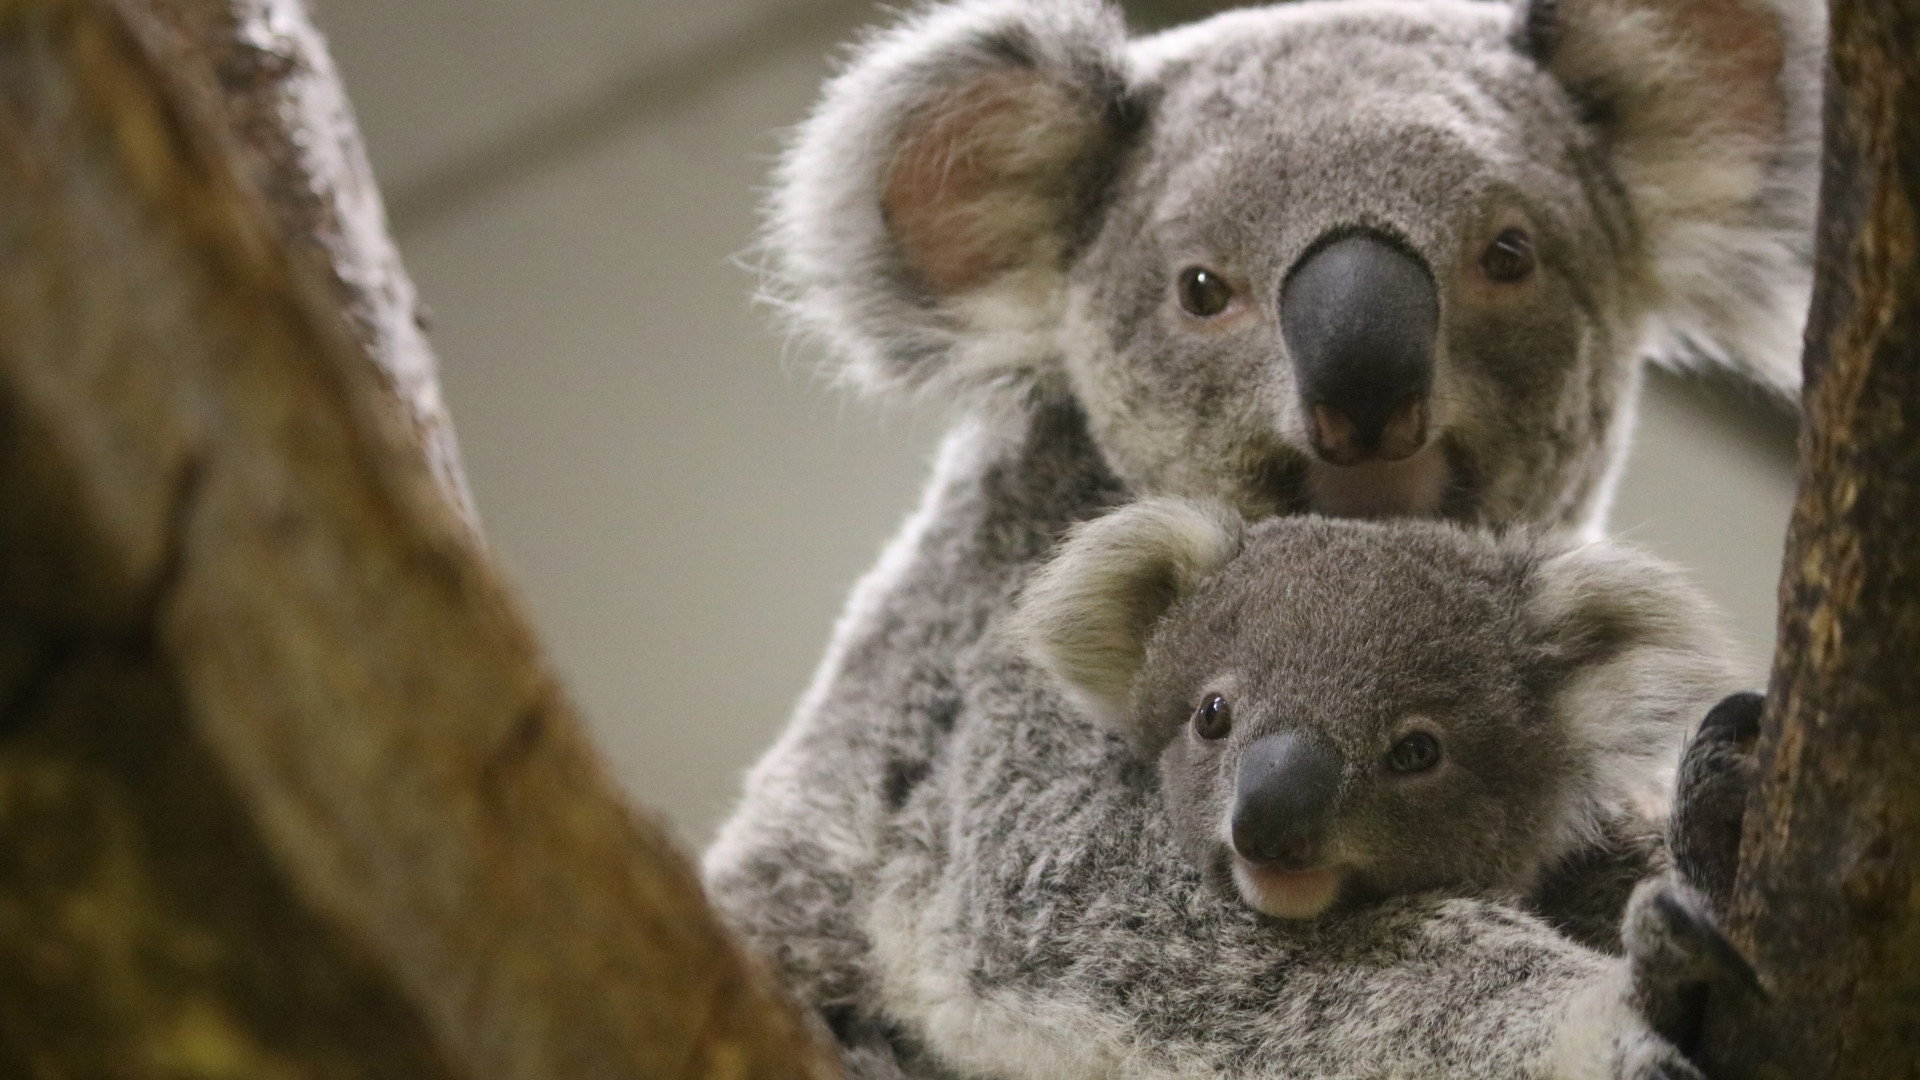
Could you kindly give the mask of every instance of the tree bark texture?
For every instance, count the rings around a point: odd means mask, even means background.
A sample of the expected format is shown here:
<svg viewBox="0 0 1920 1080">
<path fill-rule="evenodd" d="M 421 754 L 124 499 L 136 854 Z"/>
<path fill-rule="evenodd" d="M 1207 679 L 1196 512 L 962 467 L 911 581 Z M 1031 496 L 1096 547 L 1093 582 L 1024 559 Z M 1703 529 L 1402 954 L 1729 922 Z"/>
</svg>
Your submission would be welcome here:
<svg viewBox="0 0 1920 1080">
<path fill-rule="evenodd" d="M 0 0 L 0 1077 L 335 1078 L 828 1077 L 832 1063 L 706 909 L 694 872 L 653 821 L 623 805 L 472 526 L 432 368 L 351 122 L 318 38 L 296 0 Z"/>
<path fill-rule="evenodd" d="M 1781 591 L 1780 637 L 1758 751 L 1758 782 L 1747 810 L 1731 930 L 1770 988 L 1770 1001 L 1723 995 L 1710 1004 L 1707 1045 L 1709 1072 L 1722 1079 L 1920 1078 L 1920 265 L 1920 10 L 1909 0 L 1833 0 L 1816 294 L 1808 329 L 1799 493 L 1789 533 Z"/>
</svg>

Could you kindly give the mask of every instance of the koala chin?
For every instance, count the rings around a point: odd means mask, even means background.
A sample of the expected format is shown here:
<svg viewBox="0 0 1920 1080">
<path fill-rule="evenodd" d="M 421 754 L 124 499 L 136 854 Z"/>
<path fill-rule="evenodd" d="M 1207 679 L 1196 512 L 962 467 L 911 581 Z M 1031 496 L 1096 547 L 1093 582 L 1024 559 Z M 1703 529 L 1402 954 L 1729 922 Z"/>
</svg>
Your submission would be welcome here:
<svg viewBox="0 0 1920 1080">
<path fill-rule="evenodd" d="M 1327 911 L 1339 899 L 1346 872 L 1337 866 L 1301 871 L 1286 871 L 1258 865 L 1236 856 L 1232 858 L 1230 873 L 1239 896 L 1250 907 L 1272 917 L 1294 919 L 1311 919 Z"/>
<path fill-rule="evenodd" d="M 1300 492 L 1290 501 L 1303 504 L 1315 513 L 1344 517 L 1436 516 L 1447 504 L 1447 493 L 1460 482 L 1443 443 L 1435 440 L 1401 461 L 1366 463 L 1342 467 L 1315 460 L 1308 466 Z"/>
<path fill-rule="evenodd" d="M 1625 547 L 1517 530 L 1496 534 L 1430 521 L 1363 522 L 1296 515 L 1249 525 L 1223 505 L 1155 498 L 1081 525 L 1026 585 L 1013 630 L 1091 715 L 1155 765 L 1173 833 L 1211 883 L 1265 916 L 1309 920 L 1332 910 L 1430 889 L 1520 900 L 1552 866 L 1595 841 L 1609 812 L 1662 799 L 1685 729 L 1736 686 L 1714 609 L 1670 567 Z"/>
</svg>

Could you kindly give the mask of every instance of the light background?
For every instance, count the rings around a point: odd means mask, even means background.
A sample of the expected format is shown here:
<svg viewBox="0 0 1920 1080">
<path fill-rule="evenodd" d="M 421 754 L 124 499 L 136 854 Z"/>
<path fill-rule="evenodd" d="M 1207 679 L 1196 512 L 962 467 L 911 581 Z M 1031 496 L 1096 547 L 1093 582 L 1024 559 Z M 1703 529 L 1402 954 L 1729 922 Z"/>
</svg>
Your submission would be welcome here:
<svg viewBox="0 0 1920 1080">
<path fill-rule="evenodd" d="M 750 299 L 755 206 L 781 130 L 803 116 L 838 44 L 882 13 L 867 0 L 406 0 L 314 0 L 364 129 L 403 252 L 432 314 L 432 334 L 474 492 L 491 541 L 530 604 L 558 664 L 625 784 L 698 848 L 736 797 L 743 771 L 774 736 L 818 659 L 843 596 L 913 503 L 942 426 L 940 417 L 850 400 L 817 377 L 812 357 L 791 354 Z M 1613 511 L 1613 529 L 1688 567 L 1729 612 L 1757 685 L 1770 652 L 1781 539 L 1792 496 L 1792 422 L 1745 387 L 1655 375 L 1641 415 L 1635 454 Z M 1162 19 L 1202 0 L 1164 0 L 1144 16 Z"/>
</svg>

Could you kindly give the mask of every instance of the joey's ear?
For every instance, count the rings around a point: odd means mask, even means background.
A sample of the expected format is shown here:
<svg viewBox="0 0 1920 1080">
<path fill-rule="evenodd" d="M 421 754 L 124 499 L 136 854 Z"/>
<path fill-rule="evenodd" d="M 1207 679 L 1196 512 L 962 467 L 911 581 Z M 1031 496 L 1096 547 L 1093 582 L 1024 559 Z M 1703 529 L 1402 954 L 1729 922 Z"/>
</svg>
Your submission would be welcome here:
<svg viewBox="0 0 1920 1080">
<path fill-rule="evenodd" d="M 1650 261 L 1656 354 L 1671 364 L 1706 359 L 1728 364 L 1785 394 L 1799 387 L 1800 333 L 1808 302 L 1817 175 L 1824 47 L 1824 5 L 1817 0 L 1521 0 L 1514 42 L 1557 79 L 1600 135 L 1611 167 L 1630 200 L 1638 236 Z"/>
<path fill-rule="evenodd" d="M 867 387 L 965 386 L 1019 378 L 1055 352 L 1048 334 L 1062 300 L 1062 260 L 1086 228 L 1137 118 L 1126 97 L 1125 30 L 1118 11 L 1096 0 L 974 0 L 926 10 L 869 39 L 827 89 L 814 114 L 798 131 L 777 173 L 766 237 L 774 290 L 803 329 L 817 333 L 846 362 L 846 370 Z"/>
<path fill-rule="evenodd" d="M 1233 557 L 1241 547 L 1244 524 L 1235 512 L 1218 504 L 1155 497 L 1139 502 L 1075 528 L 1052 557 L 1025 585 L 1011 629 L 1030 656 L 1057 675 L 1094 719 L 1128 735 L 1137 747 L 1154 743 L 1151 733 L 1132 731 L 1127 701 L 1154 626 L 1170 607 Z"/>
<path fill-rule="evenodd" d="M 1713 704 L 1740 685 L 1718 610 L 1677 568 L 1625 546 L 1602 542 L 1551 553 L 1532 565 L 1525 611 L 1543 663 L 1542 684 L 1552 690 L 1551 712 L 1563 724 L 1576 750 L 1570 757 L 1593 771 L 1570 786 L 1582 795 L 1566 816 L 1570 840 L 1593 828 L 1608 807 L 1663 801 L 1682 738 Z"/>
</svg>

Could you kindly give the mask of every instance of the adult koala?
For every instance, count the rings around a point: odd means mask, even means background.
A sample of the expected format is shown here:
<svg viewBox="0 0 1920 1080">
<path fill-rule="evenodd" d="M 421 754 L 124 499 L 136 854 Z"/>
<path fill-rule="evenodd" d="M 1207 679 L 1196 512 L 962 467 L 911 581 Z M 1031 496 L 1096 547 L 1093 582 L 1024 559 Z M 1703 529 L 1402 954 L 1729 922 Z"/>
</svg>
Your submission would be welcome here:
<svg viewBox="0 0 1920 1080">
<path fill-rule="evenodd" d="M 1088 0 L 1043 4 L 988 1 L 925 10 L 866 42 L 792 146 L 774 199 L 771 248 L 792 309 L 866 385 L 920 390 L 963 404 L 922 505 L 855 593 L 815 682 L 706 860 L 711 895 L 843 1041 L 858 1075 L 962 1073 L 1020 1079 L 1194 1074 L 1622 1077 L 1691 1076 L 1652 976 L 1680 906 L 1665 892 L 1630 908 L 1627 962 L 1579 947 L 1511 908 L 1473 899 L 1395 901 L 1292 937 L 1207 891 L 1166 832 L 1152 771 L 1080 721 L 994 627 L 1039 559 L 1067 527 L 1132 494 L 1216 498 L 1255 518 L 1279 512 L 1436 515 L 1476 523 L 1598 524 L 1623 450 L 1643 356 L 1722 356 L 1784 386 L 1803 297 L 1819 79 L 1820 14 L 1776 0 L 1533 0 L 1521 8 L 1459 0 L 1319 0 L 1229 14 L 1130 45 L 1117 14 Z"/>
</svg>

